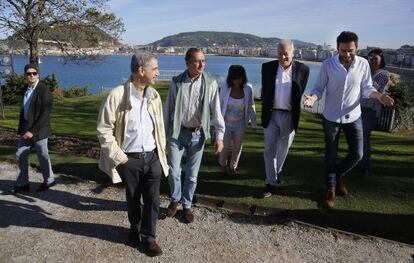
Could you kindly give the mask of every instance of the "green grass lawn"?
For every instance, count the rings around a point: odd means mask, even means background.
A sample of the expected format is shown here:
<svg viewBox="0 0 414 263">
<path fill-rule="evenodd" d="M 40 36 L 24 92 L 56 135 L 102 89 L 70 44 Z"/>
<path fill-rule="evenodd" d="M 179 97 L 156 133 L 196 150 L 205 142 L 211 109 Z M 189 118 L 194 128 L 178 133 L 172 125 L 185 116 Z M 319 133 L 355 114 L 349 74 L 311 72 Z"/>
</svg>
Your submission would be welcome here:
<svg viewBox="0 0 414 263">
<path fill-rule="evenodd" d="M 213 147 L 207 142 L 200 171 L 196 194 L 231 202 L 287 209 L 304 213 L 324 212 L 323 203 L 326 193 L 323 168 L 324 145 L 321 119 L 316 115 L 309 113 L 302 113 L 299 129 L 287 158 L 282 175 L 285 182 L 278 187 L 278 194 L 266 199 L 258 198 L 264 185 L 265 178 L 263 156 L 264 143 L 262 129 L 258 128 L 255 132 L 250 128 L 247 132 L 239 167 L 240 176 L 235 177 L 222 177 L 219 173 L 219 169 Z M 372 175 L 365 177 L 356 168 L 344 179 L 350 193 L 347 197 L 337 198 L 334 214 L 341 210 L 339 217 L 350 214 L 354 218 L 362 218 L 366 215 L 375 216 L 367 218 L 367 223 L 383 216 L 408 216 L 408 219 L 395 218 L 403 223 L 405 219 L 414 222 L 414 137 L 412 132 L 400 133 L 388 133 L 374 131 L 372 137 Z M 96 95 L 86 97 L 66 99 L 55 102 L 52 114 L 52 125 L 55 134 L 60 134 L 90 137 L 96 137 L 96 120 L 100 104 L 105 95 Z M 87 178 L 93 178 L 93 174 L 98 173 L 103 176 L 96 167 L 96 160 L 52 153 L 52 164 L 61 171 Z M 6 106 L 6 120 L 0 120 L 0 126 L 17 128 L 18 106 Z M 0 146 L 0 157 L 14 159 L 14 147 Z M 166 82 L 162 82 L 156 86 L 165 100 L 168 86 Z M 346 153 L 345 139 L 342 135 L 339 154 L 342 158 Z M 167 179 L 163 179 L 161 191 L 168 194 Z M 261 105 L 257 102 L 257 116 L 260 116 Z M 36 164 L 36 157 L 32 156 L 30 160 Z M 414 237 L 411 230 L 410 237 Z"/>
</svg>

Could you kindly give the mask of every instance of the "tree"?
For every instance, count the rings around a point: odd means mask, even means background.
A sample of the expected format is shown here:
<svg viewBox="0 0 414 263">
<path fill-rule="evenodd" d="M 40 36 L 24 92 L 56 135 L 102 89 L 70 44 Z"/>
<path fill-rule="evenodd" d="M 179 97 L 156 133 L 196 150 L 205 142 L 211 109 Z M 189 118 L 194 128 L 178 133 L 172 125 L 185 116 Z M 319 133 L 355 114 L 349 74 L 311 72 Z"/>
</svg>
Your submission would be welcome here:
<svg viewBox="0 0 414 263">
<path fill-rule="evenodd" d="M 21 40 L 28 44 L 29 49 L 30 63 L 38 63 L 39 53 L 39 42 L 45 39 L 58 47 L 62 52 L 71 57 L 82 57 L 90 54 L 86 47 L 99 47 L 102 41 L 107 40 L 102 38 L 102 33 L 106 34 L 113 40 L 117 39 L 124 30 L 123 22 L 112 13 L 106 13 L 107 4 L 108 0 L 0 0 L 0 28 L 6 35 L 13 36 L 13 40 Z"/>
</svg>

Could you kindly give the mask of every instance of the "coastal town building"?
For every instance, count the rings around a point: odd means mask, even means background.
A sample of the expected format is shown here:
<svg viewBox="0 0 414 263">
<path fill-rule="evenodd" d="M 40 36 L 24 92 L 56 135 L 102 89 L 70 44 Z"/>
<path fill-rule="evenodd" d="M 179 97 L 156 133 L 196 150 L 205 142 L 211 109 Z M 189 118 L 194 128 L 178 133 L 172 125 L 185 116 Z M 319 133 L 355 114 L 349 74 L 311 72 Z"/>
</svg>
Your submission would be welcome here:
<svg viewBox="0 0 414 263">
<path fill-rule="evenodd" d="M 163 54 L 178 55 L 183 55 L 190 46 L 168 46 L 164 47 L 151 45 L 135 45 L 133 46 L 113 41 L 99 43 L 98 47 L 82 48 L 83 49 L 72 48 L 70 43 L 39 39 L 39 54 L 42 56 L 53 55 L 58 56 L 70 54 L 75 54 L 81 50 L 83 54 L 98 55 L 128 54 L 136 50 L 141 50 Z M 203 51 L 208 54 L 227 56 L 267 57 L 277 57 L 277 42 L 270 46 L 247 47 L 243 47 L 235 45 L 223 46 L 214 45 L 210 47 L 202 47 Z M 414 69 L 414 46 L 408 45 L 404 45 L 397 49 L 384 49 L 384 57 L 387 65 L 402 68 L 409 68 Z M 336 49 L 332 46 L 325 43 L 322 45 L 303 45 L 295 48 L 295 58 L 303 60 L 314 61 L 323 61 L 335 55 Z M 369 51 L 379 47 L 368 46 L 358 51 L 358 55 L 366 57 Z M 13 48 L 13 54 L 22 55 L 27 55 L 29 48 Z M 64 54 L 62 50 L 62 44 L 65 50 Z"/>
</svg>

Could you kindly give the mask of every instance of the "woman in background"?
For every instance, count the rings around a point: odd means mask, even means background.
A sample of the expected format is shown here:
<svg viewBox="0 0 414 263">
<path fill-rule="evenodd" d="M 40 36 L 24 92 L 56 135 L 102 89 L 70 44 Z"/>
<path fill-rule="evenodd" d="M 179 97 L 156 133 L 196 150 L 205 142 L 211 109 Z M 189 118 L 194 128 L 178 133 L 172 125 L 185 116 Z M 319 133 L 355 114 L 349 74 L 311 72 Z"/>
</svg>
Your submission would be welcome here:
<svg viewBox="0 0 414 263">
<path fill-rule="evenodd" d="M 219 162 L 223 174 L 227 174 L 227 168 L 232 175 L 236 175 L 236 170 L 238 166 L 238 162 L 240 158 L 245 131 L 250 121 L 254 129 L 257 127 L 256 116 L 253 94 L 253 89 L 251 85 L 247 83 L 247 78 L 245 70 L 241 65 L 230 65 L 226 83 L 220 87 L 220 99 L 221 111 L 225 121 L 225 133 L 223 141 L 224 145 L 223 149 L 219 155 Z M 232 143 L 232 151 L 230 161 L 228 163 L 228 150 L 231 141 Z"/>
<path fill-rule="evenodd" d="M 361 100 L 361 107 L 362 115 L 361 115 L 363 127 L 363 158 L 360 162 L 360 166 L 364 175 L 368 175 L 370 170 L 371 160 L 371 151 L 370 138 L 372 129 L 374 129 L 377 123 L 378 117 L 380 116 L 382 105 L 373 99 L 365 99 L 365 98 Z M 384 69 L 386 64 L 385 63 L 383 52 L 381 49 L 374 49 L 369 52 L 368 56 L 368 60 L 370 65 L 373 84 L 377 91 L 382 93 L 386 92 L 388 86 L 389 80 L 389 72 Z"/>
</svg>

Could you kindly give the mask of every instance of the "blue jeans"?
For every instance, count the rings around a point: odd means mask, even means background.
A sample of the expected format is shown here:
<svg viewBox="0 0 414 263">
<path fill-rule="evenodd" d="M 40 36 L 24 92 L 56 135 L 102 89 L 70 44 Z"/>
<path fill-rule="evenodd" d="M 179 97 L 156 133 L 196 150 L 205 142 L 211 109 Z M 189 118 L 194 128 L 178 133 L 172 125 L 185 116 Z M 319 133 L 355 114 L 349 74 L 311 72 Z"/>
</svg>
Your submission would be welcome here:
<svg viewBox="0 0 414 263">
<path fill-rule="evenodd" d="M 17 156 L 18 164 L 16 186 L 23 186 L 29 184 L 28 173 L 28 158 L 30 150 L 33 145 L 35 146 L 38 159 L 40 165 L 40 169 L 43 176 L 44 183 L 50 184 L 55 181 L 54 175 L 52 170 L 51 163 L 48 151 L 48 138 L 43 139 L 38 141 L 29 140 L 25 140 L 20 136 L 18 143 L 16 155 Z"/>
<path fill-rule="evenodd" d="M 361 118 L 359 118 L 355 121 L 351 123 L 339 123 L 328 121 L 323 116 L 323 126 L 325 137 L 325 159 L 326 179 L 328 188 L 332 188 L 336 187 L 337 178 L 339 178 L 343 176 L 350 170 L 362 159 L 363 151 L 363 135 Z M 346 140 L 348 145 L 348 152 L 344 159 L 338 164 L 336 163 L 340 133 L 341 129 L 344 131 Z"/>
<path fill-rule="evenodd" d="M 370 140 L 371 132 L 375 127 L 377 122 L 376 111 L 370 108 L 364 107 L 361 108 L 362 112 L 362 116 L 361 114 L 363 129 L 363 157 L 360 163 L 362 169 L 364 169 L 369 170 L 371 165 L 371 149 Z"/>
<path fill-rule="evenodd" d="M 177 202 L 182 201 L 182 206 L 187 209 L 191 208 L 192 201 L 197 184 L 197 178 L 201 162 L 204 146 L 205 136 L 202 130 L 192 132 L 182 128 L 181 129 L 178 139 L 179 140 L 169 137 L 167 149 L 168 155 L 169 174 L 168 179 L 170 188 L 171 202 Z M 182 189 L 181 186 L 181 161 L 185 150 L 186 152 L 186 160 L 184 182 Z"/>
</svg>

